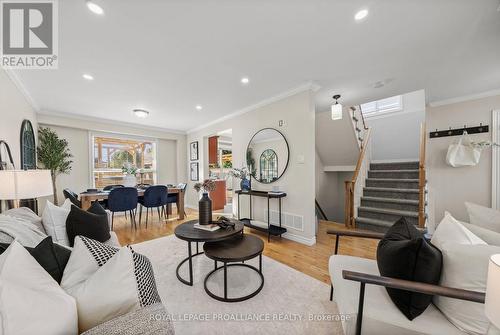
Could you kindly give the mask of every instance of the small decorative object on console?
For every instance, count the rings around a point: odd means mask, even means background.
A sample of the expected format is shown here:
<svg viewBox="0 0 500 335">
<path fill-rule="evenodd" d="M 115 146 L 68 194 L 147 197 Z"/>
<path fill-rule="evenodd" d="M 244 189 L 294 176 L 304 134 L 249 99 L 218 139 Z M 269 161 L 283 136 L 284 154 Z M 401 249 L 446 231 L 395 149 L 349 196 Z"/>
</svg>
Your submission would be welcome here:
<svg viewBox="0 0 500 335">
<path fill-rule="evenodd" d="M 199 224 L 202 225 L 210 224 L 212 221 L 212 202 L 209 196 L 208 192 L 214 191 L 216 187 L 216 183 L 211 179 L 207 179 L 200 183 L 196 183 L 193 188 L 198 192 L 204 192 L 199 202 Z"/>
<path fill-rule="evenodd" d="M 247 191 L 251 190 L 251 175 L 247 167 L 244 167 L 240 169 L 236 168 L 232 169 L 229 173 L 229 175 L 236 178 L 241 179 L 240 186 L 242 191 Z"/>
</svg>

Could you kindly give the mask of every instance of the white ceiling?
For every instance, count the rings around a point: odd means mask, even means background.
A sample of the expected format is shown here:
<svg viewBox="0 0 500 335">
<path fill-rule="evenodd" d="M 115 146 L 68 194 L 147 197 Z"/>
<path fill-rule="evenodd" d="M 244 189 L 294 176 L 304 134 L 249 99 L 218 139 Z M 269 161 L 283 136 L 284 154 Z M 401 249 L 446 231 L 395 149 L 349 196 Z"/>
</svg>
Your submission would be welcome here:
<svg viewBox="0 0 500 335">
<path fill-rule="evenodd" d="M 350 105 L 424 88 L 429 102 L 500 88 L 500 14 L 497 10 L 499 0 L 335 0 L 134 0 L 101 0 L 106 15 L 98 16 L 88 11 L 83 0 L 61 0 L 59 4 L 59 70 L 16 71 L 17 76 L 42 112 L 77 114 L 154 126 L 182 131 L 198 127 L 310 81 L 322 86 L 317 95 L 317 111 L 326 111 L 334 93 L 342 94 L 341 102 Z M 150 116 L 144 120 L 136 118 L 131 111 L 134 107 L 150 110 Z M 369 16 L 361 22 L 355 22 L 353 15 L 362 8 L 369 8 Z M 90 82 L 81 78 L 83 73 L 91 73 L 96 79 Z M 244 76 L 250 77 L 250 85 L 242 86 L 239 79 Z M 387 84 L 381 88 L 373 88 L 374 83 L 386 80 Z M 204 106 L 202 112 L 195 109 L 197 104 Z"/>
</svg>

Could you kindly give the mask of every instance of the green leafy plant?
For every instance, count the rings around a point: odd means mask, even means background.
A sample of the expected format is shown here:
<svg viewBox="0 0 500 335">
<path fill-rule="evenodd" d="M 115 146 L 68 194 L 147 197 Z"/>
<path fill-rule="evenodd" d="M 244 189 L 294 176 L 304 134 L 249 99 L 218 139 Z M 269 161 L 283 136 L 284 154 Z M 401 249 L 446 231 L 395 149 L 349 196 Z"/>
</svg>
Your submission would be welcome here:
<svg viewBox="0 0 500 335">
<path fill-rule="evenodd" d="M 138 168 L 131 164 L 132 163 L 126 162 L 122 167 L 122 172 L 128 175 L 136 175 L 138 171 Z"/>
<path fill-rule="evenodd" d="M 58 205 L 57 189 L 56 184 L 56 177 L 60 174 L 68 174 L 71 170 L 73 161 L 70 159 L 74 156 L 70 152 L 68 143 L 66 139 L 62 139 L 58 137 L 57 133 L 49 128 L 40 127 L 38 131 L 38 143 L 37 150 L 38 162 L 41 168 L 47 169 L 51 171 L 51 175 L 53 188 L 53 196 L 54 204 Z"/>
</svg>

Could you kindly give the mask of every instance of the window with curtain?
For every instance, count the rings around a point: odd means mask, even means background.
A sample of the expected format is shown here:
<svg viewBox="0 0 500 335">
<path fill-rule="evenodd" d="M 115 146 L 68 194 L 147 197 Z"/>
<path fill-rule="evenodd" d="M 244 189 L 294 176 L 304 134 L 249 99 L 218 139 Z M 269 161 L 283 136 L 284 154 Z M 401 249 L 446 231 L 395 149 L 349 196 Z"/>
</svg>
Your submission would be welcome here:
<svg viewBox="0 0 500 335">
<path fill-rule="evenodd" d="M 123 184 L 124 173 L 122 171 L 123 166 L 132 166 L 137 168 L 137 179 L 138 183 L 147 184 L 156 184 L 156 142 L 149 140 L 141 140 L 115 136 L 92 136 L 93 148 L 93 172 L 93 180 L 95 188 L 103 188 L 109 185 Z"/>
<path fill-rule="evenodd" d="M 370 102 L 361 105 L 361 109 L 363 114 L 365 118 L 367 118 L 388 113 L 398 112 L 403 110 L 402 97 L 401 95 L 388 98 Z"/>
</svg>

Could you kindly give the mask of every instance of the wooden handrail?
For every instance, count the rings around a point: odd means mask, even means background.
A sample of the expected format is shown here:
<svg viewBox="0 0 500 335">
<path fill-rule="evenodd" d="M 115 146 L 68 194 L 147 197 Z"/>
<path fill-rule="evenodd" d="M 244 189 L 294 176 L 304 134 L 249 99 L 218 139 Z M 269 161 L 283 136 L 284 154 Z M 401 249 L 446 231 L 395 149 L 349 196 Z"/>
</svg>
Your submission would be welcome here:
<svg viewBox="0 0 500 335">
<path fill-rule="evenodd" d="M 355 187 L 359 174 L 361 168 L 364 160 L 366 151 L 369 143 L 371 132 L 371 128 L 368 128 L 365 134 L 364 140 L 362 144 L 361 149 L 353 176 L 351 180 L 345 181 L 345 223 L 346 227 L 351 228 L 355 228 L 354 207 L 354 197 Z"/>
<path fill-rule="evenodd" d="M 426 219 L 425 214 L 425 197 L 426 175 L 425 163 L 426 153 L 426 126 L 424 122 L 421 124 L 420 135 L 420 141 L 419 164 L 419 201 L 418 220 L 418 224 L 420 228 L 424 228 Z"/>
<path fill-rule="evenodd" d="M 361 105 L 359 105 L 359 109 L 362 120 L 363 126 L 365 130 L 368 130 L 368 126 L 367 128 L 365 120 L 363 113 Z"/>
</svg>

